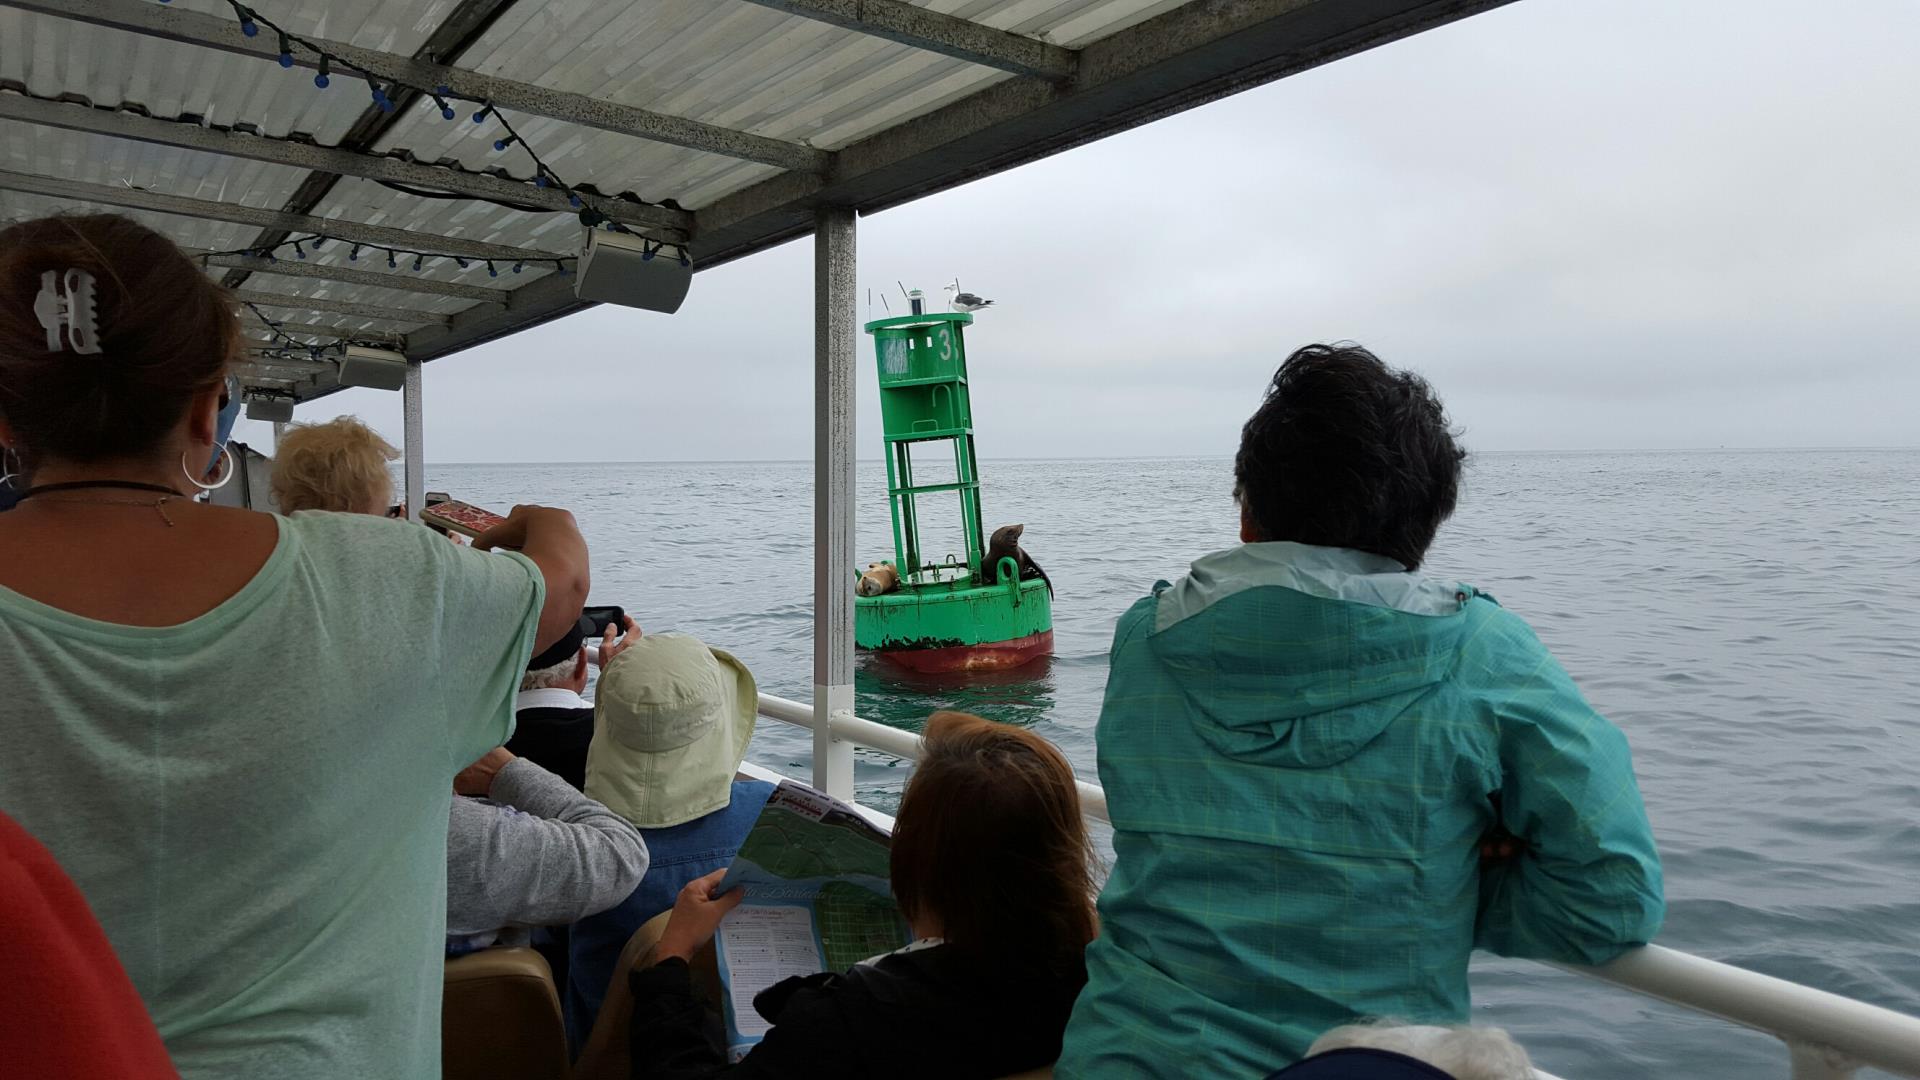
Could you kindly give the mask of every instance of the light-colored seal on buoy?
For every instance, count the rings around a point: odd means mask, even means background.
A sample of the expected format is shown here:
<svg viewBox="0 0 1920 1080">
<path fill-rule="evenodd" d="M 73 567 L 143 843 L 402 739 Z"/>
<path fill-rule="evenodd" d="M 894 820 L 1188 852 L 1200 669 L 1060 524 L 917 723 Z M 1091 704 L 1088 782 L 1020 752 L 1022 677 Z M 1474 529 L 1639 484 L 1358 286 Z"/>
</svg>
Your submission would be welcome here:
<svg viewBox="0 0 1920 1080">
<path fill-rule="evenodd" d="M 891 563 L 879 562 L 870 565 L 860 577 L 856 589 L 857 595 L 864 597 L 878 596 L 892 591 L 898 586 L 899 578 L 896 570 Z"/>
</svg>

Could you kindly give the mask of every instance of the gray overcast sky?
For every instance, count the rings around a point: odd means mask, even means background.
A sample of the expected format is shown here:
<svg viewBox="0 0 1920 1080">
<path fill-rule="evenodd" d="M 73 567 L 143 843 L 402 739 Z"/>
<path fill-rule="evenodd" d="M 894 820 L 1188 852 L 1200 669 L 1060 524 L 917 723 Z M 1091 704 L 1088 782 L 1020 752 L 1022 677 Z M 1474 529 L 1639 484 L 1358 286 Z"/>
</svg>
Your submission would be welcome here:
<svg viewBox="0 0 1920 1080">
<path fill-rule="evenodd" d="M 1528 0 L 860 221 L 861 303 L 901 279 L 934 294 L 950 278 L 999 301 L 969 332 L 978 439 L 982 457 L 1227 454 L 1278 360 L 1303 341 L 1352 338 L 1434 380 L 1473 450 L 1920 445 L 1920 63 L 1920 5 L 1910 0 L 1856 0 L 1830 5 L 1750 0 Z M 429 461 L 792 459 L 811 457 L 811 240 L 696 275 L 688 302 L 675 317 L 604 307 L 426 367 Z M 354 390 L 303 408 L 301 420 L 355 412 L 400 442 L 399 395 Z M 861 341 L 861 456 L 879 456 L 871 350 Z M 239 437 L 271 441 L 251 423 Z"/>
</svg>

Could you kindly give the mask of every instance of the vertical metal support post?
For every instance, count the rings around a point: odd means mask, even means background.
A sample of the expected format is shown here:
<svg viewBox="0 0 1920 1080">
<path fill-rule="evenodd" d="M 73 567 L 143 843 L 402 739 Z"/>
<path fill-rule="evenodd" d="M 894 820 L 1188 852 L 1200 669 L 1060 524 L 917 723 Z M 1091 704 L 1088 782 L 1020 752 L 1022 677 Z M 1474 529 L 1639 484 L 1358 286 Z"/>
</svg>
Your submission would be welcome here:
<svg viewBox="0 0 1920 1080">
<path fill-rule="evenodd" d="M 853 793 L 853 745 L 832 737 L 833 720 L 854 715 L 854 513 L 856 396 L 854 378 L 858 323 L 855 256 L 856 216 L 851 208 L 822 208 L 815 212 L 815 533 L 813 786 L 835 797 L 851 801 Z"/>
<path fill-rule="evenodd" d="M 272 424 L 274 437 L 274 446 L 276 453 L 282 442 L 290 425 L 285 422 L 276 422 Z"/>
<path fill-rule="evenodd" d="M 404 455 L 406 509 L 408 520 L 418 521 L 424 498 L 424 446 L 422 384 L 422 364 L 411 359 L 406 370 L 403 392 Z"/>
</svg>

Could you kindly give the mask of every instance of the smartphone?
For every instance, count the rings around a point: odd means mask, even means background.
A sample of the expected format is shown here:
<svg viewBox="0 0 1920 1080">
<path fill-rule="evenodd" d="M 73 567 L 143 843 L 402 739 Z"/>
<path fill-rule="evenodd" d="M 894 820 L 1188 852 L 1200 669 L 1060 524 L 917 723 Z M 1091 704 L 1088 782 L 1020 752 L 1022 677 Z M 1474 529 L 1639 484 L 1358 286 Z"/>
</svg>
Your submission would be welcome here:
<svg viewBox="0 0 1920 1080">
<path fill-rule="evenodd" d="M 625 612 L 621 606 L 594 606 L 584 608 L 579 625 L 588 641 L 597 641 L 602 639 L 609 625 L 615 628 L 616 636 L 624 633 L 624 622 Z"/>
<path fill-rule="evenodd" d="M 424 507 L 420 514 L 423 523 L 441 530 L 455 532 L 468 537 L 476 537 L 491 528 L 505 522 L 505 517 L 479 507 L 457 500 L 450 499 Z"/>
</svg>

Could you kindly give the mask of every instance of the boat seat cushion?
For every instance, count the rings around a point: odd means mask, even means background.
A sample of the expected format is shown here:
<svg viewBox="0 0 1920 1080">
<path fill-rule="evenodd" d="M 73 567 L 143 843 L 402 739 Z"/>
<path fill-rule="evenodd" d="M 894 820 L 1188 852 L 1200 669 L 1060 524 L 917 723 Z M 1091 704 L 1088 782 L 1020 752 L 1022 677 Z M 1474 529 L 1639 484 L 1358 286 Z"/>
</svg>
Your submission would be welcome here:
<svg viewBox="0 0 1920 1080">
<path fill-rule="evenodd" d="M 547 961 L 531 948 L 490 948 L 447 961 L 444 984 L 442 1050 L 444 1080 L 570 1080 L 567 1046 L 559 1001 Z"/>
</svg>

